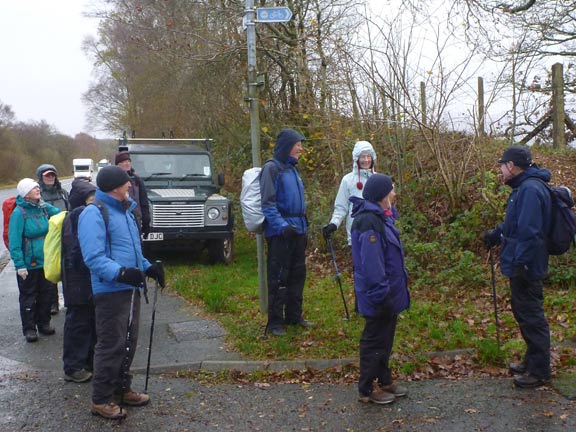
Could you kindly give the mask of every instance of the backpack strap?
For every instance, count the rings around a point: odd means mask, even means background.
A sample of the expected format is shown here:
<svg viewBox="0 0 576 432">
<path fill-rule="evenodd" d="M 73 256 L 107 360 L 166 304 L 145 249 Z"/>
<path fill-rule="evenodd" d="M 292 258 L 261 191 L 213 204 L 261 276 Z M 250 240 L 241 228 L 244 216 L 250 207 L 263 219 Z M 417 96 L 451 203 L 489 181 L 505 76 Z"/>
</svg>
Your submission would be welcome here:
<svg viewBox="0 0 576 432">
<path fill-rule="evenodd" d="M 109 251 L 111 257 L 111 239 L 109 231 L 109 213 L 107 207 L 102 201 L 98 200 L 94 200 L 93 202 L 89 204 L 94 206 L 98 208 L 101 214 L 105 224 L 106 235 L 108 246 Z"/>
</svg>

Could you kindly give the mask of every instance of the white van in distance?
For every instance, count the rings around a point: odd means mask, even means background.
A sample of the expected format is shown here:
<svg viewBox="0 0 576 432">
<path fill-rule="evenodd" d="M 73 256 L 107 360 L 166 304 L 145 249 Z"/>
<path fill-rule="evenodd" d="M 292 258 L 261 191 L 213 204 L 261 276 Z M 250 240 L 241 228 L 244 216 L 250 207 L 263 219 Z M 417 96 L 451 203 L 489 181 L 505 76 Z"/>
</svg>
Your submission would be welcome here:
<svg viewBox="0 0 576 432">
<path fill-rule="evenodd" d="M 80 158 L 82 159 L 73 159 L 74 174 L 74 178 L 85 178 L 92 182 L 92 176 L 94 172 L 94 163 L 92 159 Z"/>
</svg>

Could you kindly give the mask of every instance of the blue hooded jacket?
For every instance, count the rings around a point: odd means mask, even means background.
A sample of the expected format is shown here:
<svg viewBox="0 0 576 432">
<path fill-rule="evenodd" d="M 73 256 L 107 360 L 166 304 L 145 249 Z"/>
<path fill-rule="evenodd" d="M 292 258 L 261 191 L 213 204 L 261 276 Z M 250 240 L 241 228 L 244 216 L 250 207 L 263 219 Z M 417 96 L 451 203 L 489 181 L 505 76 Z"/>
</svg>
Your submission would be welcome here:
<svg viewBox="0 0 576 432">
<path fill-rule="evenodd" d="M 279 134 L 275 145 L 273 161 L 266 162 L 261 170 L 260 181 L 262 211 L 265 217 L 265 237 L 269 237 L 281 235 L 283 230 L 290 225 L 295 227 L 300 234 L 305 234 L 307 230 L 306 207 L 304 192 L 304 186 L 298 171 L 295 166 L 298 161 L 294 158 L 290 157 L 290 153 L 296 142 L 306 140 L 301 134 L 291 129 L 284 129 Z"/>
<path fill-rule="evenodd" d="M 391 296 L 394 313 L 397 314 L 410 307 L 410 297 L 408 289 L 408 276 L 405 268 L 403 248 L 398 231 L 394 224 L 397 213 L 393 210 L 387 215 L 379 204 L 353 196 L 349 199 L 353 205 L 352 215 L 354 219 L 351 232 L 352 238 L 352 250 L 354 269 L 354 283 L 359 313 L 367 317 L 374 317 L 378 316 L 386 299 Z"/>
<path fill-rule="evenodd" d="M 519 267 L 524 268 L 529 278 L 536 280 L 542 280 L 547 275 L 549 255 L 546 244 L 546 236 L 550 229 L 552 212 L 551 196 L 545 184 L 551 180 L 551 173 L 546 169 L 542 169 L 534 164 L 506 183 L 513 188 L 507 203 L 505 221 L 497 227 L 497 234 L 501 243 L 501 249 L 500 260 L 502 273 L 508 277 L 514 276 L 516 271 Z"/>
<path fill-rule="evenodd" d="M 144 272 L 152 265 L 142 254 L 139 230 L 131 210 L 137 205 L 130 197 L 124 203 L 98 189 L 95 196 L 96 200 L 101 202 L 107 207 L 109 218 L 107 236 L 105 221 L 99 208 L 93 204 L 88 206 L 80 213 L 78 228 L 78 236 L 84 261 L 91 273 L 92 290 L 94 295 L 102 293 L 134 289 L 134 287 L 116 280 L 121 268 L 137 267 Z"/>
</svg>

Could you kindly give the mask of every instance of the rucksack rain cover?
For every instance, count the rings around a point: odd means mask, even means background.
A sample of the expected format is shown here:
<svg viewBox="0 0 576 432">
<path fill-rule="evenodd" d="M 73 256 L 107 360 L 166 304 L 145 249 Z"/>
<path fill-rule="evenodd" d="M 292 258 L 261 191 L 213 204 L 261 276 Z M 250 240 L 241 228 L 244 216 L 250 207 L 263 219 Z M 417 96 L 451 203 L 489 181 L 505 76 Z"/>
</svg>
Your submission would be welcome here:
<svg viewBox="0 0 576 432">
<path fill-rule="evenodd" d="M 241 209 L 244 223 L 248 231 L 262 234 L 264 221 L 264 217 L 261 206 L 260 181 L 259 183 L 260 177 L 261 167 L 255 167 L 245 170 L 242 177 L 242 188 L 240 198 Z"/>
<path fill-rule="evenodd" d="M 44 242 L 44 271 L 46 279 L 53 283 L 58 283 L 61 279 L 61 238 L 63 221 L 67 213 L 65 210 L 49 218 L 49 229 Z"/>
</svg>

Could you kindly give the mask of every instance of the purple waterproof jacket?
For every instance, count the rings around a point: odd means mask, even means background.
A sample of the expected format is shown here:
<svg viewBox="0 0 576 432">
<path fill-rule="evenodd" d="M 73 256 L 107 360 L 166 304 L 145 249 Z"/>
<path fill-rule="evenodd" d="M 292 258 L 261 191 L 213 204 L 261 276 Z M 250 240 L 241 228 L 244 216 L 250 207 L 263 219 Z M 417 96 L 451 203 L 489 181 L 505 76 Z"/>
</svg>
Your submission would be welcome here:
<svg viewBox="0 0 576 432">
<path fill-rule="evenodd" d="M 404 253 L 398 230 L 394 224 L 397 213 L 392 211 L 388 216 L 381 207 L 376 203 L 356 197 L 349 197 L 353 205 L 352 216 L 354 220 L 351 232 L 354 269 L 354 281 L 359 313 L 367 317 L 376 317 L 382 313 L 383 303 L 391 301 L 395 315 L 410 307 L 410 297 L 408 289 L 408 278 L 404 262 Z"/>
</svg>

